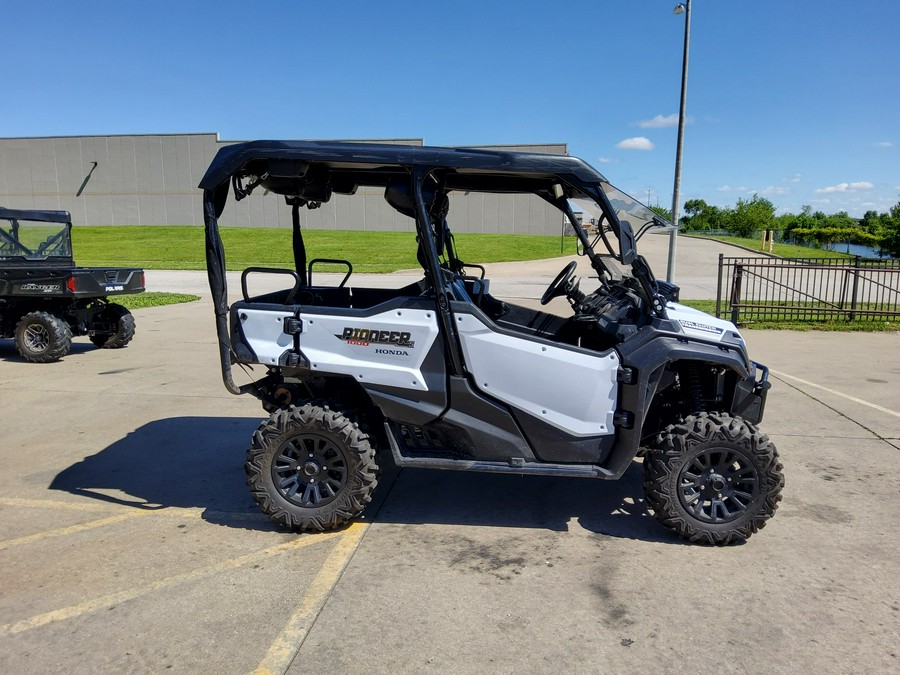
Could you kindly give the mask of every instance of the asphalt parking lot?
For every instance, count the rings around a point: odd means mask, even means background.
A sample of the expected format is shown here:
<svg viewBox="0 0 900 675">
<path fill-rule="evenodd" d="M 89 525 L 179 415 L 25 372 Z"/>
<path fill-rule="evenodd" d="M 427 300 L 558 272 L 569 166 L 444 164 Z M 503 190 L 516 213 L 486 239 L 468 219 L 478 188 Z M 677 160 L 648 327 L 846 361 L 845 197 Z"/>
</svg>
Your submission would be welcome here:
<svg viewBox="0 0 900 675">
<path fill-rule="evenodd" d="M 778 446 L 787 474 L 783 503 L 769 526 L 742 545 L 722 548 L 687 545 L 660 527 L 643 507 L 638 463 L 619 482 L 388 470 L 365 518 L 340 532 L 302 536 L 281 530 L 258 513 L 246 490 L 242 465 L 249 438 L 264 414 L 255 399 L 228 395 L 220 382 L 211 305 L 204 301 L 137 311 L 138 338 L 125 350 L 93 350 L 85 338 L 58 364 L 38 365 L 20 362 L 10 341 L 0 341 L 0 462 L 0 672 L 21 672 L 491 672 L 664 672 L 682 670 L 733 672 L 900 672 L 900 592 L 896 578 L 900 549 L 900 334 L 747 332 L 752 357 L 771 366 L 774 380 L 763 428 Z"/>
</svg>

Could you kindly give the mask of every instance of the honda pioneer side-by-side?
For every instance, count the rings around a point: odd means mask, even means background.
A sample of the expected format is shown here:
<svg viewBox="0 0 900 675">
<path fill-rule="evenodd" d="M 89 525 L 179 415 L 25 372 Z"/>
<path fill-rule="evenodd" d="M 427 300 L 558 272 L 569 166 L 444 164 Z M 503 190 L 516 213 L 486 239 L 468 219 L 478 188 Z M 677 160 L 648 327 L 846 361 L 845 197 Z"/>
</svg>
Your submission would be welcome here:
<svg viewBox="0 0 900 675">
<path fill-rule="evenodd" d="M 784 480 L 776 448 L 759 429 L 768 390 L 767 368 L 751 360 L 737 327 L 678 303 L 676 286 L 657 281 L 635 246 L 642 233 L 669 223 L 612 185 L 594 169 L 577 158 L 503 151 L 344 143 L 256 141 L 221 148 L 203 178 L 208 273 L 214 304 L 223 378 L 229 392 L 257 396 L 270 416 L 253 435 L 245 467 L 254 500 L 274 520 L 297 530 L 333 529 L 360 515 L 371 499 L 383 457 L 400 466 L 532 475 L 617 479 L 642 454 L 645 502 L 664 526 L 691 540 L 719 544 L 743 540 L 762 528 L 778 507 Z M 465 262 L 465 252 L 457 250 L 449 223 L 475 213 L 500 219 L 510 194 L 532 201 L 569 222 L 592 269 L 591 281 L 575 279 L 575 262 L 566 265 L 542 295 L 541 305 L 565 296 L 572 308 L 565 317 L 494 297 L 482 266 Z M 352 285 L 352 261 L 341 261 L 348 273 L 332 284 L 319 283 L 322 260 L 308 261 L 301 228 L 302 212 L 334 199 L 339 214 L 361 213 L 346 203 L 378 193 L 415 228 L 408 240 L 422 266 L 422 279 L 395 290 Z M 290 269 L 248 268 L 242 274 L 242 298 L 228 306 L 224 252 L 218 224 L 231 192 L 238 201 L 255 190 L 283 196 L 292 214 L 294 266 Z M 250 294 L 249 275 L 267 275 L 285 280 L 282 290 Z M 596 216 L 590 231 L 574 213 L 576 203 Z M 239 385 L 232 376 L 235 364 L 251 373 L 251 381 Z"/>
<path fill-rule="evenodd" d="M 18 353 L 28 361 L 42 363 L 57 361 L 70 352 L 72 337 L 87 335 L 93 344 L 102 348 L 123 348 L 134 337 L 135 325 L 133 315 L 124 306 L 109 301 L 110 296 L 144 292 L 144 271 L 136 268 L 88 268 L 75 266 L 71 241 L 71 217 L 67 211 L 21 210 L 0 208 L 0 338 L 14 338 Z"/>
</svg>

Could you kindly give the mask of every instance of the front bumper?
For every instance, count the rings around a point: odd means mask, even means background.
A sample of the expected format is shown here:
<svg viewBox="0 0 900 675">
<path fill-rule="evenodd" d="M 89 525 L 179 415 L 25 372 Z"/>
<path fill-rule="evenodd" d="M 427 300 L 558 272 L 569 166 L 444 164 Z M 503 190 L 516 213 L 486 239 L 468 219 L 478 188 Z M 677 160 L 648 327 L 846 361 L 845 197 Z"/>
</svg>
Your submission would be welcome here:
<svg viewBox="0 0 900 675">
<path fill-rule="evenodd" d="M 757 362 L 751 362 L 754 368 L 746 378 L 737 383 L 731 409 L 731 414 L 737 416 L 753 424 L 759 424 L 763 417 L 767 394 L 772 385 L 768 380 L 769 368 Z M 761 375 L 757 381 L 757 374 Z"/>
</svg>

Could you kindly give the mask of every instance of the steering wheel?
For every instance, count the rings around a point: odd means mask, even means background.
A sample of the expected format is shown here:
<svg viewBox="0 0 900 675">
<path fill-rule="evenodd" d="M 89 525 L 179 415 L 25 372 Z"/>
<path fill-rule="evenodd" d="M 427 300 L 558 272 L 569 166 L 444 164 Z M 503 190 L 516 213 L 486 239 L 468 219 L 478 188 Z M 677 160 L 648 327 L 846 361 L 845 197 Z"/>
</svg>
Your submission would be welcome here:
<svg viewBox="0 0 900 675">
<path fill-rule="evenodd" d="M 571 288 L 571 281 L 577 265 L 577 261 L 571 261 L 557 276 L 551 283 L 543 294 L 540 300 L 541 305 L 546 305 L 554 298 L 564 295 Z"/>
</svg>

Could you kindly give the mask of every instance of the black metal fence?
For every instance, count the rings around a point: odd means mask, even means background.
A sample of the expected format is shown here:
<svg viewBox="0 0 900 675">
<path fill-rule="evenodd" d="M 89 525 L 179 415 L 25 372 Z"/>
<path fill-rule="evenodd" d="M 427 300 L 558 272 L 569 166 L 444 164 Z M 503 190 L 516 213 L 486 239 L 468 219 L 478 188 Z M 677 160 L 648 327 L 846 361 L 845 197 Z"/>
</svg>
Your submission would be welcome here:
<svg viewBox="0 0 900 675">
<path fill-rule="evenodd" d="M 735 324 L 762 321 L 823 321 L 841 319 L 852 321 L 867 321 L 900 318 L 900 260 L 883 260 L 824 258 L 786 259 L 759 257 L 726 257 L 720 253 L 719 259 L 716 316 L 729 318 Z"/>
</svg>

